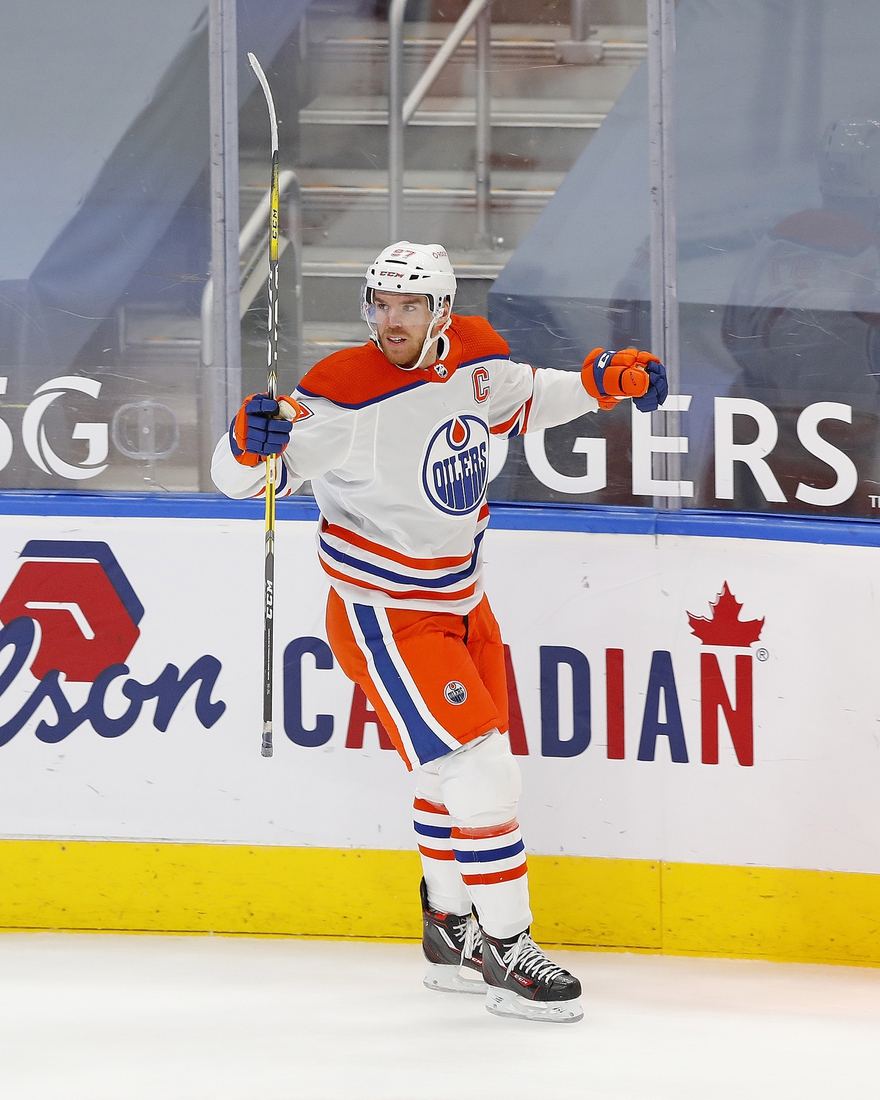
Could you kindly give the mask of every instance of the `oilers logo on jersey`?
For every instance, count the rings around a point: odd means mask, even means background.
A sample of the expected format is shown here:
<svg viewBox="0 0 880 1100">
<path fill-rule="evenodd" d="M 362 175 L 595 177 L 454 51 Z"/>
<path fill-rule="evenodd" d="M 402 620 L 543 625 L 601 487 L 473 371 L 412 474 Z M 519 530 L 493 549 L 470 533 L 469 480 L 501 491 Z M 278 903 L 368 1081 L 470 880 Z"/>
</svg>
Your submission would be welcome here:
<svg viewBox="0 0 880 1100">
<path fill-rule="evenodd" d="M 480 507 L 485 492 L 488 474 L 489 429 L 484 421 L 472 414 L 460 414 L 444 421 L 431 433 L 422 464 L 422 484 L 428 500 L 444 514 L 465 516 Z"/>
</svg>

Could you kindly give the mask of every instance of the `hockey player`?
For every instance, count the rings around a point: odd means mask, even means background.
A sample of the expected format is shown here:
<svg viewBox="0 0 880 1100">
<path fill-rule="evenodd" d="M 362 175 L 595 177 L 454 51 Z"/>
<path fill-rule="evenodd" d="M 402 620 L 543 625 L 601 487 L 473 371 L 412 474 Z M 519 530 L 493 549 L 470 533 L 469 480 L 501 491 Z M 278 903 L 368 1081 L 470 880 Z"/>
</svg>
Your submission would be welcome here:
<svg viewBox="0 0 880 1100">
<path fill-rule="evenodd" d="M 507 740 L 507 695 L 501 634 L 483 591 L 481 549 L 490 511 L 485 503 L 491 435 L 509 436 L 562 423 L 630 396 L 647 412 L 666 399 L 665 369 L 648 352 L 592 350 L 581 373 L 532 367 L 510 361 L 508 345 L 485 320 L 452 315 L 457 280 L 443 247 L 400 242 L 385 249 L 367 271 L 361 306 L 371 340 L 361 347 L 333 353 L 308 372 L 292 397 L 249 396 L 214 453 L 212 472 L 217 487 L 233 498 L 256 496 L 263 492 L 265 459 L 274 454 L 278 494 L 288 494 L 309 478 L 321 513 L 317 542 L 320 561 L 330 580 L 326 633 L 344 672 L 362 687 L 408 768 L 416 771 L 415 828 L 423 869 L 421 895 L 428 988 L 448 991 L 487 992 L 486 1007 L 497 1015 L 561 1022 L 581 1019 L 579 980 L 550 960 L 531 938 L 526 856 L 517 818 L 521 776 Z"/>
</svg>

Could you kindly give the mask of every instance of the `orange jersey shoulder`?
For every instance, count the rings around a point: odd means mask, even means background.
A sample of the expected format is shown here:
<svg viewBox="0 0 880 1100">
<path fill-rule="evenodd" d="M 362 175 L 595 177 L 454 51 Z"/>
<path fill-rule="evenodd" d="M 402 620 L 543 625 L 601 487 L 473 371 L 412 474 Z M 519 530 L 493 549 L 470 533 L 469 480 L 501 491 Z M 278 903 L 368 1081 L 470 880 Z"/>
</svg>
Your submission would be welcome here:
<svg viewBox="0 0 880 1100">
<path fill-rule="evenodd" d="M 392 364 L 371 341 L 361 346 L 335 352 L 318 362 L 304 377 L 297 389 L 303 397 L 323 397 L 342 407 L 357 409 L 425 384 L 446 380 L 437 376 L 432 368 L 404 370 Z M 509 357 L 509 346 L 484 318 L 454 316 L 446 335 L 450 346 L 444 360 L 452 374 L 459 366 L 488 359 Z"/>
<path fill-rule="evenodd" d="M 492 327 L 488 321 L 481 317 L 466 317 L 454 315 L 450 327 L 451 341 L 454 345 L 456 336 L 460 344 L 460 356 L 459 365 L 490 358 L 508 358 L 510 354 L 509 345 Z"/>
<path fill-rule="evenodd" d="M 344 349 L 333 353 L 317 363 L 300 382 L 297 390 L 305 397 L 323 397 L 343 407 L 360 408 L 427 381 L 427 371 L 403 371 L 389 362 L 379 349 L 371 342 L 356 348 Z"/>
</svg>

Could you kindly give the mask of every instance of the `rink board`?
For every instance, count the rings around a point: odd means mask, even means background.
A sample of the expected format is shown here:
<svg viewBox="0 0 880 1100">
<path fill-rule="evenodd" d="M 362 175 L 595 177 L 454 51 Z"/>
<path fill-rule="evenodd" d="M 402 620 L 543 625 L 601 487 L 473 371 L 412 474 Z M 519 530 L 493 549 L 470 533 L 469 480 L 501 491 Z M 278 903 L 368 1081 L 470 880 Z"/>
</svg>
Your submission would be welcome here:
<svg viewBox="0 0 880 1100">
<path fill-rule="evenodd" d="M 510 650 L 521 720 L 512 733 L 526 784 L 521 811 L 535 893 L 536 932 L 549 942 L 676 951 L 880 963 L 880 800 L 880 720 L 875 683 L 880 651 L 873 587 L 878 540 L 872 524 L 594 510 L 497 508 L 485 545 L 487 588 Z M 327 647 L 322 615 L 326 586 L 315 559 L 313 510 L 301 501 L 281 513 L 277 553 L 275 758 L 260 758 L 262 527 L 257 509 L 231 503 L 80 498 L 19 498 L 0 519 L 0 817 L 0 926 L 145 929 L 409 938 L 418 934 L 410 821 L 411 779 L 362 709 Z"/>
<path fill-rule="evenodd" d="M 398 851 L 92 841 L 4 840 L 0 841 L 0 928 L 191 933 L 397 940 L 417 940 L 421 935 L 416 889 L 420 871 L 414 851 Z M 529 856 L 534 915 L 533 936 L 542 943 L 605 949 L 880 966 L 877 932 L 880 880 L 874 875 L 601 858 Z"/>
</svg>

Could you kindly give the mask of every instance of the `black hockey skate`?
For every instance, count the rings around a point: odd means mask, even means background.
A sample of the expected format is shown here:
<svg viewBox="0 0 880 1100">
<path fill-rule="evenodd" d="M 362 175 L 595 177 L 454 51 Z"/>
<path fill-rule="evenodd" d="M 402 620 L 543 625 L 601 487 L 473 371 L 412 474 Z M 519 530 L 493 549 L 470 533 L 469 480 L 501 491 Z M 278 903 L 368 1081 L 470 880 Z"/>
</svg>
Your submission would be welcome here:
<svg viewBox="0 0 880 1100">
<path fill-rule="evenodd" d="M 486 1002 L 487 1011 L 496 1015 L 550 1022 L 575 1022 L 583 1018 L 583 1011 L 578 999 L 581 994 L 581 982 L 563 968 L 553 963 L 532 939 L 527 928 L 520 935 L 507 939 L 494 938 L 483 932 L 483 976 L 488 987 Z"/>
<path fill-rule="evenodd" d="M 423 984 L 430 990 L 484 994 L 486 988 L 482 974 L 482 938 L 478 922 L 472 914 L 462 916 L 436 911 L 429 908 L 426 883 L 422 878 L 420 889 L 423 917 L 423 952 L 428 964 Z"/>
</svg>

